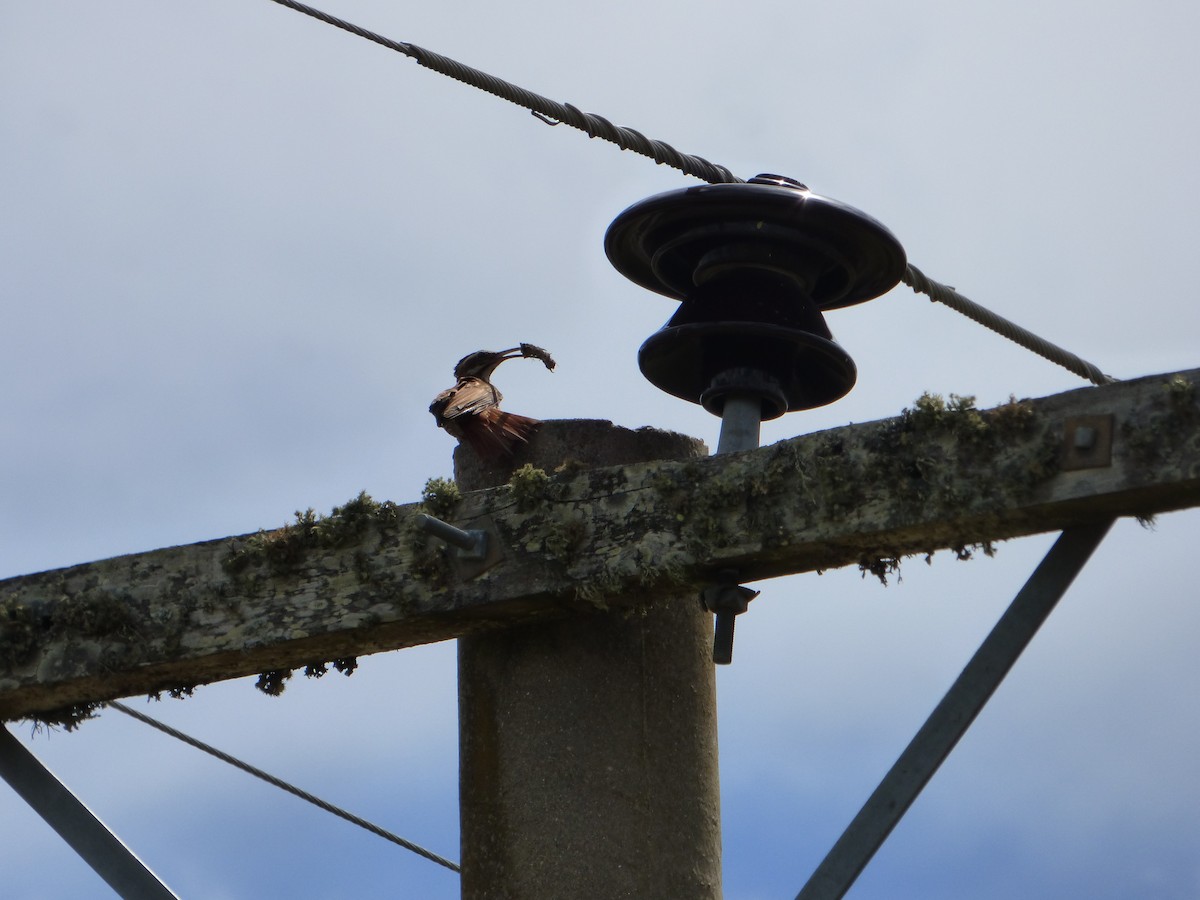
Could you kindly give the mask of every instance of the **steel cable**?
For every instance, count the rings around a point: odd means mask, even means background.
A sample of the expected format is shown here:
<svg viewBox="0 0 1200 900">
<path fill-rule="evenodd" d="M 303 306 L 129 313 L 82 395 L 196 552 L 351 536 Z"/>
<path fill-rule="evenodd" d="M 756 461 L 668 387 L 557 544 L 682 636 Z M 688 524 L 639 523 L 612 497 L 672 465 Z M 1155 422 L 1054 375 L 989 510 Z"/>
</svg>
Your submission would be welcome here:
<svg viewBox="0 0 1200 900">
<path fill-rule="evenodd" d="M 583 131 L 591 138 L 600 138 L 616 144 L 623 150 L 629 150 L 711 183 L 739 183 L 743 181 L 725 167 L 714 164 L 700 157 L 684 154 L 664 142 L 650 140 L 636 130 L 617 126 L 600 116 L 583 112 L 571 104 L 557 102 L 482 71 L 413 44 L 392 40 L 294 0 L 272 0 L 277 3 L 410 57 L 423 66 L 530 110 L 552 124 L 562 123 Z"/>
<path fill-rule="evenodd" d="M 333 814 L 373 833 L 454 872 L 461 872 L 459 865 L 319 798 L 257 768 L 171 727 L 149 716 L 134 710 L 117 701 L 111 701 L 106 705 L 171 736 L 310 803 L 325 811 Z"/>
<path fill-rule="evenodd" d="M 931 279 L 910 263 L 902 281 L 913 290 L 927 295 L 934 301 L 946 305 L 965 316 L 1042 357 L 1061 366 L 1099 386 L 1112 383 L 1116 380 L 1091 363 L 978 304 L 959 293 L 953 288 Z"/>
</svg>

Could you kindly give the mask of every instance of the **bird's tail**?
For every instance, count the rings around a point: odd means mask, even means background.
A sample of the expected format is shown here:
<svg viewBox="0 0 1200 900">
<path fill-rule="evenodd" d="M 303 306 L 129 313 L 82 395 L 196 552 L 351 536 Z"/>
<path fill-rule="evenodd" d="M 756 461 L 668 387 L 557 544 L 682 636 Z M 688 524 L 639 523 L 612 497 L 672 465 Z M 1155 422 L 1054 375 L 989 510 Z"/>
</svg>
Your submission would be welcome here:
<svg viewBox="0 0 1200 900">
<path fill-rule="evenodd" d="M 518 445 L 528 442 L 541 424 L 540 420 L 499 410 L 493 406 L 474 417 L 473 427 L 464 428 L 463 439 L 481 459 L 492 461 L 498 461 L 512 456 Z"/>
</svg>

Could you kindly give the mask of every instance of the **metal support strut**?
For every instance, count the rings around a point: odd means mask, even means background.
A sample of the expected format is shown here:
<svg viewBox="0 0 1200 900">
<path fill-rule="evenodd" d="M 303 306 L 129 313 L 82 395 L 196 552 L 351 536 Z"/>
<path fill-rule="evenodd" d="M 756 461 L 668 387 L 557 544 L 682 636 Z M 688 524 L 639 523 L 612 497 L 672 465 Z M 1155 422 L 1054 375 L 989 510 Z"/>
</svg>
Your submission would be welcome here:
<svg viewBox="0 0 1200 900">
<path fill-rule="evenodd" d="M 5 728 L 0 725 L 0 774 L 10 785 L 118 895 L 126 900 L 179 900 L 175 894 L 31 753 Z"/>
<path fill-rule="evenodd" d="M 848 890 L 985 705 L 1113 524 L 1110 520 L 1065 529 L 912 741 L 798 894 L 796 900 L 840 900 Z"/>
</svg>

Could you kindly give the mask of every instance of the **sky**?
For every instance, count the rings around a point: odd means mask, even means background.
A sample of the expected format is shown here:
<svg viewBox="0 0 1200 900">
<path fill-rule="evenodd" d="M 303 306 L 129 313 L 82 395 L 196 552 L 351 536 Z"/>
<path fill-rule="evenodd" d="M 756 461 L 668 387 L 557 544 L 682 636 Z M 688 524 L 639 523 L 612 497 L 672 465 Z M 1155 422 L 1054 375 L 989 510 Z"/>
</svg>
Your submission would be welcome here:
<svg viewBox="0 0 1200 900">
<path fill-rule="evenodd" d="M 629 204 L 699 182 L 431 72 L 401 56 L 264 0 L 5 2 L 0 18 L 0 578 L 283 525 L 298 508 L 325 512 L 364 490 L 380 500 L 415 501 L 428 477 L 450 475 L 452 443 L 425 411 L 464 353 L 532 341 L 555 354 L 558 371 L 509 363 L 497 379 L 510 409 L 542 418 L 595 418 L 672 429 L 716 443 L 719 420 L 654 388 L 637 372 L 636 349 L 675 308 L 620 276 L 603 256 L 604 229 Z M 741 177 L 778 172 L 869 213 L 893 230 L 918 268 L 1124 379 L 1200 366 L 1195 274 L 1200 6 L 1180 0 L 821 2 L 626 0 L 576 6 L 537 0 L 413 4 L 327 0 L 324 10 L 393 38 L 421 45 L 727 166 Z M 1195 510 L 1117 524 L 995 697 L 848 895 L 852 898 L 1200 898 L 1200 615 L 1191 567 L 1200 515 Z M 851 569 L 768 581 L 738 625 L 734 664 L 718 672 L 725 885 L 728 900 L 793 897 L 967 661 L 1054 539 L 1046 534 L 1002 544 L 995 559 L 908 561 L 887 588 Z M 457 877 L 111 710 L 72 733 L 13 731 L 181 896 L 212 898 L 457 897 Z M 354 676 L 294 681 L 275 699 L 238 680 L 138 708 L 443 855 L 458 858 L 455 646 L 447 643 L 363 658 Z M 765 424 L 763 442 L 896 414 L 925 391 L 976 396 L 982 406 L 1084 386 L 1072 375 L 903 288 L 826 318 L 859 369 L 856 389 L 839 403 Z M 0 858 L 7 899 L 109 897 L 108 889 L 7 786 L 0 786 Z"/>
</svg>

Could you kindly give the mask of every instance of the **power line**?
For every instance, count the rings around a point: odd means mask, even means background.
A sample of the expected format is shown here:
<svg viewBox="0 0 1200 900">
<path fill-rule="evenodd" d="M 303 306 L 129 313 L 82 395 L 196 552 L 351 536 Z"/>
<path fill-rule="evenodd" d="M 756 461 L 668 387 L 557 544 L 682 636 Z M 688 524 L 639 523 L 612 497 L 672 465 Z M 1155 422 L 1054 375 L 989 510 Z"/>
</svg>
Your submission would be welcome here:
<svg viewBox="0 0 1200 900">
<path fill-rule="evenodd" d="M 616 126 L 601 116 L 583 112 L 571 104 L 557 102 L 499 78 L 413 44 L 395 41 L 294 0 L 272 0 L 277 3 L 410 57 L 423 66 L 530 110 L 550 124 L 563 123 L 585 132 L 591 138 L 599 138 L 616 144 L 623 150 L 630 150 L 710 183 L 739 183 L 743 181 L 723 166 L 716 165 L 700 157 L 684 154 L 667 144 L 649 139 L 634 129 Z"/>
<path fill-rule="evenodd" d="M 117 701 L 111 701 L 107 705 L 198 749 L 302 799 L 324 810 L 350 822 L 452 871 L 461 872 L 459 865 L 317 797 L 188 735 L 149 716 L 134 710 Z"/>
<path fill-rule="evenodd" d="M 634 129 L 614 125 L 602 116 L 583 112 L 571 104 L 557 102 L 487 73 L 410 43 L 395 41 L 295 0 L 271 0 L 276 3 L 415 59 L 420 65 L 530 110 L 539 119 L 552 125 L 563 123 L 583 131 L 591 138 L 600 138 L 709 183 L 744 183 L 728 169 L 697 156 L 684 154 L 664 142 L 649 139 Z M 913 265 L 908 266 L 902 281 L 915 291 L 924 294 L 1039 355 L 1098 385 L 1114 382 L 1096 366 L 959 294 L 954 288 L 931 279 Z"/>
<path fill-rule="evenodd" d="M 916 292 L 926 294 L 932 301 L 942 303 L 993 331 L 1044 358 L 1059 365 L 1099 386 L 1111 383 L 1117 380 L 1105 374 L 1095 365 L 1060 347 L 969 299 L 951 287 L 930 279 L 914 266 L 909 264 L 902 281 Z"/>
</svg>

